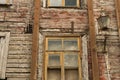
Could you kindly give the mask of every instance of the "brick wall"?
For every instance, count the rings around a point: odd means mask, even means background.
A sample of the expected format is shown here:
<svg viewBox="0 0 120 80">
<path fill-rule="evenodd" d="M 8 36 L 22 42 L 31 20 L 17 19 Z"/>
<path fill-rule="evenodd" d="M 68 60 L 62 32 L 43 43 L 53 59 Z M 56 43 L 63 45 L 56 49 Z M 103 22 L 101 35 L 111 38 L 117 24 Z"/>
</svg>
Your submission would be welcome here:
<svg viewBox="0 0 120 80">
<path fill-rule="evenodd" d="M 120 63 L 120 55 L 119 57 L 120 53 L 119 51 L 120 49 L 120 45 L 117 28 L 118 28 L 117 26 L 117 22 L 115 10 L 115 1 L 113 0 L 93 0 L 94 2 L 93 6 L 94 8 L 94 12 L 95 18 L 94 18 L 96 25 L 94 26 L 98 27 L 97 20 L 97 19 L 100 15 L 101 8 L 105 10 L 107 15 L 109 15 L 110 19 L 110 24 L 109 28 L 111 28 L 111 30 L 109 30 L 109 34 L 106 35 L 108 35 L 107 38 L 107 43 L 106 41 L 107 48 L 106 46 L 107 53 L 104 53 L 103 46 L 104 48 L 104 36 L 100 35 L 102 34 L 97 34 L 97 43 L 98 49 L 97 47 L 98 56 L 99 66 L 100 76 L 100 80 L 119 80 L 120 78 L 120 67 L 119 69 Z"/>
<path fill-rule="evenodd" d="M 0 6 L 0 31 L 10 31 L 11 33 L 9 47 L 8 61 L 7 64 L 6 77 L 8 77 L 8 80 L 29 80 L 30 72 L 31 53 L 32 41 L 32 35 L 30 34 L 26 34 L 25 32 L 29 24 L 33 25 L 33 0 L 13 0 L 13 5 L 8 7 L 2 6 Z M 63 34 L 71 35 L 69 29 L 71 29 L 71 23 L 73 20 L 74 24 L 74 34 L 78 34 L 80 35 L 87 34 L 88 32 L 88 15 L 86 7 L 83 7 L 83 9 L 67 8 L 48 8 L 42 7 L 41 10 L 40 30 L 39 54 L 38 61 L 39 59 L 38 72 L 38 80 L 41 80 L 42 76 L 43 64 L 44 46 L 44 42 L 43 42 L 46 35 L 52 34 L 57 35 L 65 35 Z M 114 0 L 93 0 L 94 2 L 93 6 L 94 8 L 94 13 L 95 27 L 98 27 L 97 19 L 100 15 L 101 8 L 104 8 L 108 15 L 110 16 L 111 20 L 110 27 L 112 27 L 112 30 L 111 30 L 107 40 L 107 47 L 108 53 L 105 54 L 103 53 L 104 37 L 103 35 L 96 34 L 97 44 L 97 48 L 99 63 L 100 76 L 100 80 L 119 80 L 120 78 L 120 67 L 119 69 L 120 63 L 120 45 L 119 41 L 117 25 L 115 9 L 115 5 Z M 88 49 L 88 58 L 89 80 L 92 80 L 92 73 L 91 60 L 91 56 Z M 86 57 L 86 54 L 85 56 L 82 57 Z"/>
</svg>

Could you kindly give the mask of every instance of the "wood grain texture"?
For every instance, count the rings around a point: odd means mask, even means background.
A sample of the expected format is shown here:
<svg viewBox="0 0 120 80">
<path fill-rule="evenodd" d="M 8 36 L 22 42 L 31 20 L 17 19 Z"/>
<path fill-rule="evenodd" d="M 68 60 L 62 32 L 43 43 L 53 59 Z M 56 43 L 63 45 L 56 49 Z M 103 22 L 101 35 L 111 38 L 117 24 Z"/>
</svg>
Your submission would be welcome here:
<svg viewBox="0 0 120 80">
<path fill-rule="evenodd" d="M 31 69 L 31 73 L 30 80 L 37 80 L 37 75 L 38 61 L 38 54 L 39 46 L 38 48 L 39 44 L 39 25 L 40 27 L 39 23 L 40 13 L 40 9 L 41 5 L 39 4 L 41 4 L 41 0 L 34 0 L 34 23 L 33 30 L 33 34 L 32 38 L 33 36 L 32 45 L 32 56 Z"/>
<path fill-rule="evenodd" d="M 93 80 L 99 80 L 99 74 L 98 61 L 96 47 L 96 40 L 95 27 L 94 19 L 93 6 L 93 0 L 88 0 L 88 9 L 89 23 L 89 36 L 90 42 L 89 43 L 90 51 L 92 59 L 92 68 Z"/>
<path fill-rule="evenodd" d="M 7 62 L 8 48 L 10 37 L 10 32 L 0 32 L 0 36 L 4 36 L 0 38 L 0 77 L 1 79 L 5 79 L 5 75 Z"/>
<path fill-rule="evenodd" d="M 119 41 L 120 39 L 120 0 L 115 0 L 116 13 L 117 21 L 118 30 L 119 34 Z"/>
</svg>

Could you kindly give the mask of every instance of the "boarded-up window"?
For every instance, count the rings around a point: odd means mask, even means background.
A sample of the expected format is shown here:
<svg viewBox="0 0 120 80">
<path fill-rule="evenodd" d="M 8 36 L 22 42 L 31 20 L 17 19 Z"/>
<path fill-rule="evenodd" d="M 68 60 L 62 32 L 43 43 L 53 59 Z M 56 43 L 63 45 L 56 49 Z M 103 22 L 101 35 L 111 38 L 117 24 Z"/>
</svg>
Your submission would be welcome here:
<svg viewBox="0 0 120 80">
<path fill-rule="evenodd" d="M 80 57 L 81 53 L 81 38 L 79 37 L 46 37 L 45 53 L 45 67 L 44 74 L 45 72 L 44 76 L 45 80 L 82 80 L 81 71 L 81 61 Z"/>
<path fill-rule="evenodd" d="M 48 4 L 47 6 L 50 7 L 80 7 L 80 0 L 47 0 Z"/>
<path fill-rule="evenodd" d="M 0 0 L 0 5 L 8 5 L 12 4 L 12 0 Z"/>
<path fill-rule="evenodd" d="M 9 41 L 10 32 L 0 32 L 0 79 L 5 79 L 6 66 L 7 60 L 8 51 Z"/>
</svg>

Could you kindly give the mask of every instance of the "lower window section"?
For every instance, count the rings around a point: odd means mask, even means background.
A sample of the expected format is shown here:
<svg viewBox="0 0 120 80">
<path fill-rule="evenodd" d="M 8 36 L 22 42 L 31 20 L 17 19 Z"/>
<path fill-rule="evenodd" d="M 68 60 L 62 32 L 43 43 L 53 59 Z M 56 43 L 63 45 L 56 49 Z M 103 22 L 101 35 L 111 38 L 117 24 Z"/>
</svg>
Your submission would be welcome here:
<svg viewBox="0 0 120 80">
<path fill-rule="evenodd" d="M 65 80 L 79 80 L 79 70 L 77 69 L 66 69 L 63 71 L 65 71 L 64 75 L 65 73 Z M 61 69 L 52 69 L 48 68 L 47 72 L 48 70 L 47 75 L 47 80 L 61 80 Z"/>
<path fill-rule="evenodd" d="M 65 80 L 79 80 L 79 74 L 78 69 L 65 69 Z"/>
<path fill-rule="evenodd" d="M 48 74 L 47 72 L 48 76 L 48 80 L 61 80 L 61 69 L 49 69 L 48 67 Z"/>
</svg>

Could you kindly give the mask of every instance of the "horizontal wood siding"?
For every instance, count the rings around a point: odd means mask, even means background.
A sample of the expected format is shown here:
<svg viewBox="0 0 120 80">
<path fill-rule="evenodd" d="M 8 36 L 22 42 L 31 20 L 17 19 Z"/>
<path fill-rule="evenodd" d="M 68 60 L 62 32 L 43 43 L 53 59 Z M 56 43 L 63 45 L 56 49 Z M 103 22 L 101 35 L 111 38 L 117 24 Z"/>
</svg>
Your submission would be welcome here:
<svg viewBox="0 0 120 80">
<path fill-rule="evenodd" d="M 30 69 L 31 55 L 31 51 L 32 43 L 31 45 L 32 39 L 32 35 L 30 34 L 11 34 L 10 42 L 9 45 L 9 49 L 8 58 L 7 65 L 6 76 L 8 79 L 9 80 L 18 80 L 22 79 L 20 80 L 25 80 L 29 78 L 30 74 Z"/>
</svg>

